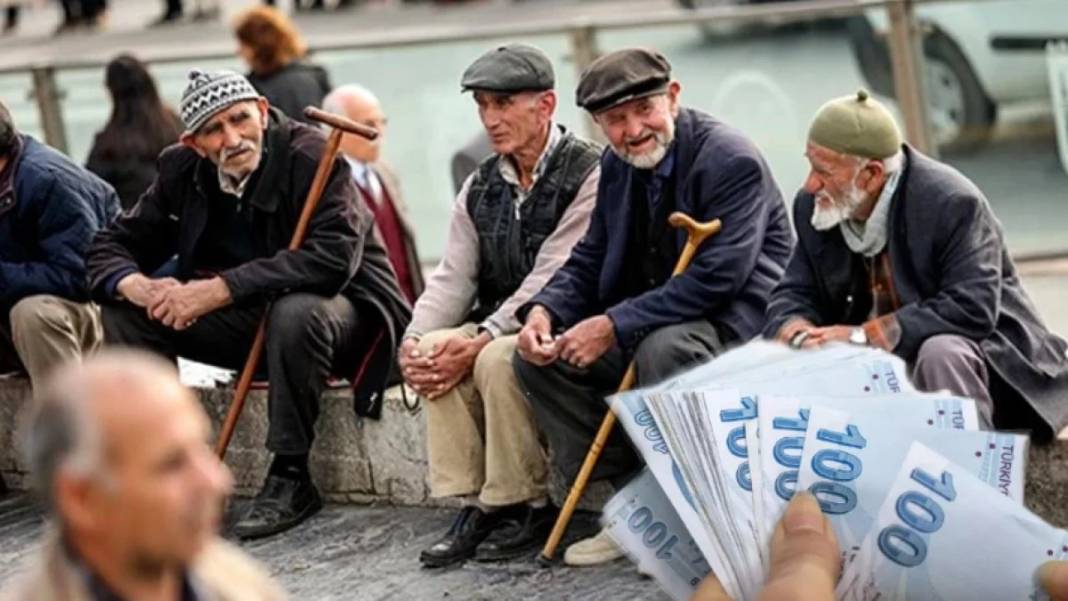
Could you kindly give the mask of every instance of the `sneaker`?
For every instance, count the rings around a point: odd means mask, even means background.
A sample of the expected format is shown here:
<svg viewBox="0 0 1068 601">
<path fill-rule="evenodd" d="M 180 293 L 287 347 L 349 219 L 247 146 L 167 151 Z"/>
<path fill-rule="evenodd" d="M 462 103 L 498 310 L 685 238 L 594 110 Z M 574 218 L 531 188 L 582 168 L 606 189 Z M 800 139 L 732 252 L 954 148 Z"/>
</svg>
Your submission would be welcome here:
<svg viewBox="0 0 1068 601">
<path fill-rule="evenodd" d="M 476 506 L 465 506 L 459 512 L 447 533 L 420 554 L 420 561 L 425 567 L 438 568 L 461 562 L 474 556 L 477 548 L 490 534 L 500 521 L 499 511 L 488 514 Z"/>
<path fill-rule="evenodd" d="M 557 508 L 550 503 L 538 509 L 524 503 L 512 508 L 500 510 L 509 512 L 502 517 L 500 525 L 478 546 L 475 556 L 476 561 L 484 562 L 512 560 L 521 557 L 542 546 L 550 533 L 557 515 Z"/>
<path fill-rule="evenodd" d="M 249 508 L 232 529 L 233 534 L 244 540 L 249 540 L 266 537 L 286 531 L 302 523 L 322 509 L 323 504 L 319 493 L 309 479 L 298 480 L 269 474 L 261 491 L 253 500 Z"/>
<path fill-rule="evenodd" d="M 597 535 L 577 542 L 568 547 L 564 555 L 564 564 L 571 566 L 591 566 L 611 562 L 624 556 L 623 552 L 615 543 L 605 530 L 601 530 Z"/>
</svg>

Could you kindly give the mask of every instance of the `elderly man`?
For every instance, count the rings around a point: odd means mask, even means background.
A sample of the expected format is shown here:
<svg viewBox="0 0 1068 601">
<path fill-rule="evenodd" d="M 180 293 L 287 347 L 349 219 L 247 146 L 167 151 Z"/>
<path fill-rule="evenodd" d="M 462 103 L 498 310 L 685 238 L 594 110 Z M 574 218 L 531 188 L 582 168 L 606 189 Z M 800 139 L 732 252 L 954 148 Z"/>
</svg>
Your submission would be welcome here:
<svg viewBox="0 0 1068 601">
<path fill-rule="evenodd" d="M 563 474 L 576 474 L 606 410 L 603 397 L 615 391 L 631 358 L 636 362 L 638 383 L 649 385 L 718 353 L 733 342 L 747 340 L 763 330 L 766 299 L 785 266 L 792 240 L 781 195 L 760 152 L 742 133 L 699 111 L 679 106 L 680 84 L 671 78 L 669 62 L 656 51 L 628 48 L 599 58 L 583 73 L 576 92 L 578 104 L 591 113 L 613 147 L 601 160 L 602 174 L 590 228 L 560 271 L 518 313 L 526 319 L 518 341 L 517 373 Z M 701 246 L 685 274 L 670 277 L 686 239 L 686 231 L 672 229 L 667 216 L 678 210 L 699 221 L 721 218 L 724 230 Z M 619 485 L 640 466 L 638 457 L 619 431 L 607 443 L 593 478 L 610 478 Z M 601 563 L 621 554 L 604 533 L 568 548 L 564 561 L 573 565 Z"/>
<path fill-rule="evenodd" d="M 308 454 L 314 437 L 320 397 L 330 374 L 354 378 L 357 413 L 377 417 L 395 346 L 409 313 L 384 251 L 373 232 L 373 219 L 357 196 L 347 162 L 336 159 L 300 249 L 286 250 L 326 143 L 321 130 L 289 120 L 257 94 L 245 78 L 232 72 L 193 72 L 179 108 L 186 127 L 180 143 L 161 153 L 157 179 L 136 206 L 96 239 L 88 257 L 92 292 L 103 304 L 104 327 L 109 344 L 134 346 L 230 368 L 241 368 L 268 303 L 265 362 L 269 378 L 267 447 L 274 455 L 265 484 L 246 515 L 234 526 L 238 537 L 265 537 L 296 525 L 320 509 L 321 500 L 308 472 Z"/>
<path fill-rule="evenodd" d="M 35 384 L 41 383 L 48 372 L 57 365 L 95 349 L 102 339 L 99 310 L 89 302 L 84 255 L 95 232 L 109 223 L 118 213 L 118 199 L 112 187 L 53 149 L 16 130 L 7 108 L 0 103 L 0 312 L 0 373 L 26 370 Z"/>
<path fill-rule="evenodd" d="M 882 105 L 863 91 L 831 101 L 821 108 L 810 126 L 806 154 L 812 169 L 794 204 L 794 222 L 800 242 L 769 305 L 766 335 L 802 348 L 836 341 L 881 347 L 911 363 L 913 382 L 922 390 L 944 390 L 976 399 L 983 426 L 1037 427 L 1048 436 L 1068 425 L 1068 364 L 1065 341 L 1048 331 L 1021 285 L 997 221 L 982 193 L 964 175 L 902 143 L 896 123 Z"/>
<path fill-rule="evenodd" d="M 498 47 L 479 57 L 462 75 L 462 89 L 471 91 L 494 151 L 466 181 L 455 202 L 444 256 L 416 307 L 398 358 L 406 381 L 427 399 L 426 408 L 431 494 L 460 497 L 464 504 L 447 534 L 420 555 L 427 566 L 443 566 L 472 557 L 487 560 L 511 559 L 537 547 L 550 530 L 556 511 L 547 500 L 547 469 L 544 452 L 529 404 L 518 387 L 511 365 L 519 323 L 513 313 L 548 280 L 586 229 L 597 186 L 599 149 L 552 121 L 557 102 L 552 65 L 541 49 L 517 44 Z"/>
<path fill-rule="evenodd" d="M 0 373 L 27 372 L 34 386 L 39 385 L 50 370 L 64 361 L 78 358 L 96 348 L 103 338 L 99 309 L 89 301 L 84 254 L 95 232 L 112 220 L 118 212 L 118 198 L 112 187 L 53 149 L 16 130 L 8 109 L 0 102 Z M 0 478 L 0 498 L 7 494 L 5 482 Z"/>
<path fill-rule="evenodd" d="M 128 351 L 105 351 L 81 365 L 73 363 L 58 371 L 41 392 L 26 444 L 31 473 L 55 518 L 55 530 L 48 536 L 34 564 L 0 598 L 13 600 L 70 601 L 121 599 L 187 600 L 192 599 L 244 599 L 264 601 L 283 599 L 283 595 L 260 568 L 236 549 L 219 540 L 215 534 L 231 480 L 228 471 L 209 449 L 210 424 L 192 393 L 179 384 L 174 368 L 159 359 Z"/>
<path fill-rule="evenodd" d="M 413 304 L 425 287 L 415 241 L 414 230 L 408 219 L 408 212 L 401 196 L 397 179 L 392 170 L 379 158 L 387 121 L 377 98 L 368 89 L 351 83 L 335 89 L 324 98 L 323 109 L 377 129 L 380 135 L 374 141 L 351 134 L 345 134 L 342 139 L 341 150 L 351 168 L 355 184 L 360 196 L 374 216 L 376 228 L 385 246 L 402 291 L 409 302 Z"/>
</svg>

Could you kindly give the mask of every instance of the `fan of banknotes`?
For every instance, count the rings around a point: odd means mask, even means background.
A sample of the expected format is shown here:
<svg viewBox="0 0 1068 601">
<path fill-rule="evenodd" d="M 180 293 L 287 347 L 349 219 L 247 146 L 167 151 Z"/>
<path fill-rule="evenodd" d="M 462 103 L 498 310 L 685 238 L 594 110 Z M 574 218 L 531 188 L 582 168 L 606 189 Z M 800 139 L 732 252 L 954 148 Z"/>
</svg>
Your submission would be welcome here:
<svg viewBox="0 0 1068 601">
<path fill-rule="evenodd" d="M 1068 557 L 1068 532 L 1050 526 L 1021 505 L 1029 439 L 1022 434 L 980 431 L 975 403 L 971 399 L 913 390 L 903 361 L 887 353 L 866 347 L 840 345 L 799 352 L 769 342 L 753 342 L 659 385 L 618 394 L 607 400 L 647 464 L 645 471 L 608 501 L 602 518 L 609 533 L 645 573 L 651 574 L 674 600 L 688 599 L 702 578 L 712 571 L 736 601 L 755 599 L 767 575 L 770 537 L 795 490 L 811 490 L 832 524 L 843 552 L 843 573 L 835 597 L 845 600 L 1005 600 L 1044 599 L 1034 574 L 1043 561 Z"/>
</svg>

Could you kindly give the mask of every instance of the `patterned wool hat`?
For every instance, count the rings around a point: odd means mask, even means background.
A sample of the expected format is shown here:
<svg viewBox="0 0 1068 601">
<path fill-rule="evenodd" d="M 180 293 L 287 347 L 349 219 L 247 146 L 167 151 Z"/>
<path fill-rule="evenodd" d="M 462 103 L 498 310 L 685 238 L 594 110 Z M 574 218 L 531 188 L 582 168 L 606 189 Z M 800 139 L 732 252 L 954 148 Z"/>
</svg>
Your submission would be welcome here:
<svg viewBox="0 0 1068 601">
<path fill-rule="evenodd" d="M 180 114 L 187 131 L 194 132 L 215 113 L 239 101 L 258 100 L 261 96 L 244 76 L 232 71 L 224 70 L 209 72 L 194 69 L 189 72 L 189 82 L 180 100 Z"/>
<path fill-rule="evenodd" d="M 811 123 L 808 136 L 808 141 L 839 153 L 873 159 L 884 159 L 898 152 L 902 143 L 901 133 L 892 115 L 887 108 L 862 89 L 855 94 L 832 100 L 823 105 Z"/>
</svg>

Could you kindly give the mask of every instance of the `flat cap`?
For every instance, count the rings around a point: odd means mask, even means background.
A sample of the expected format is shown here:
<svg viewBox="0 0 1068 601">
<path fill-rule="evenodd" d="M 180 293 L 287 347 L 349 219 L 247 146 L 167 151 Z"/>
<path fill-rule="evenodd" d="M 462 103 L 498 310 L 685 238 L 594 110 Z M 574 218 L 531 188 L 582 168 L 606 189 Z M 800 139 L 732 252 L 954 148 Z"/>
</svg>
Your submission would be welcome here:
<svg viewBox="0 0 1068 601">
<path fill-rule="evenodd" d="M 576 104 L 593 114 L 634 99 L 665 93 L 671 80 L 671 67 L 666 58 L 656 51 L 640 48 L 631 48 L 613 52 L 599 58 L 586 68 L 581 76 L 576 92 Z"/>
<path fill-rule="evenodd" d="M 839 153 L 871 159 L 884 159 L 897 153 L 902 143 L 901 133 L 893 117 L 883 104 L 871 97 L 866 90 L 861 89 L 856 94 L 831 100 L 821 107 L 811 123 L 808 135 L 808 141 Z"/>
<path fill-rule="evenodd" d="M 485 53 L 473 62 L 463 73 L 461 84 L 463 91 L 480 90 L 500 92 L 540 91 L 552 89 L 555 83 L 553 67 L 548 57 L 540 48 L 525 44 L 514 43 L 498 47 Z"/>
</svg>

